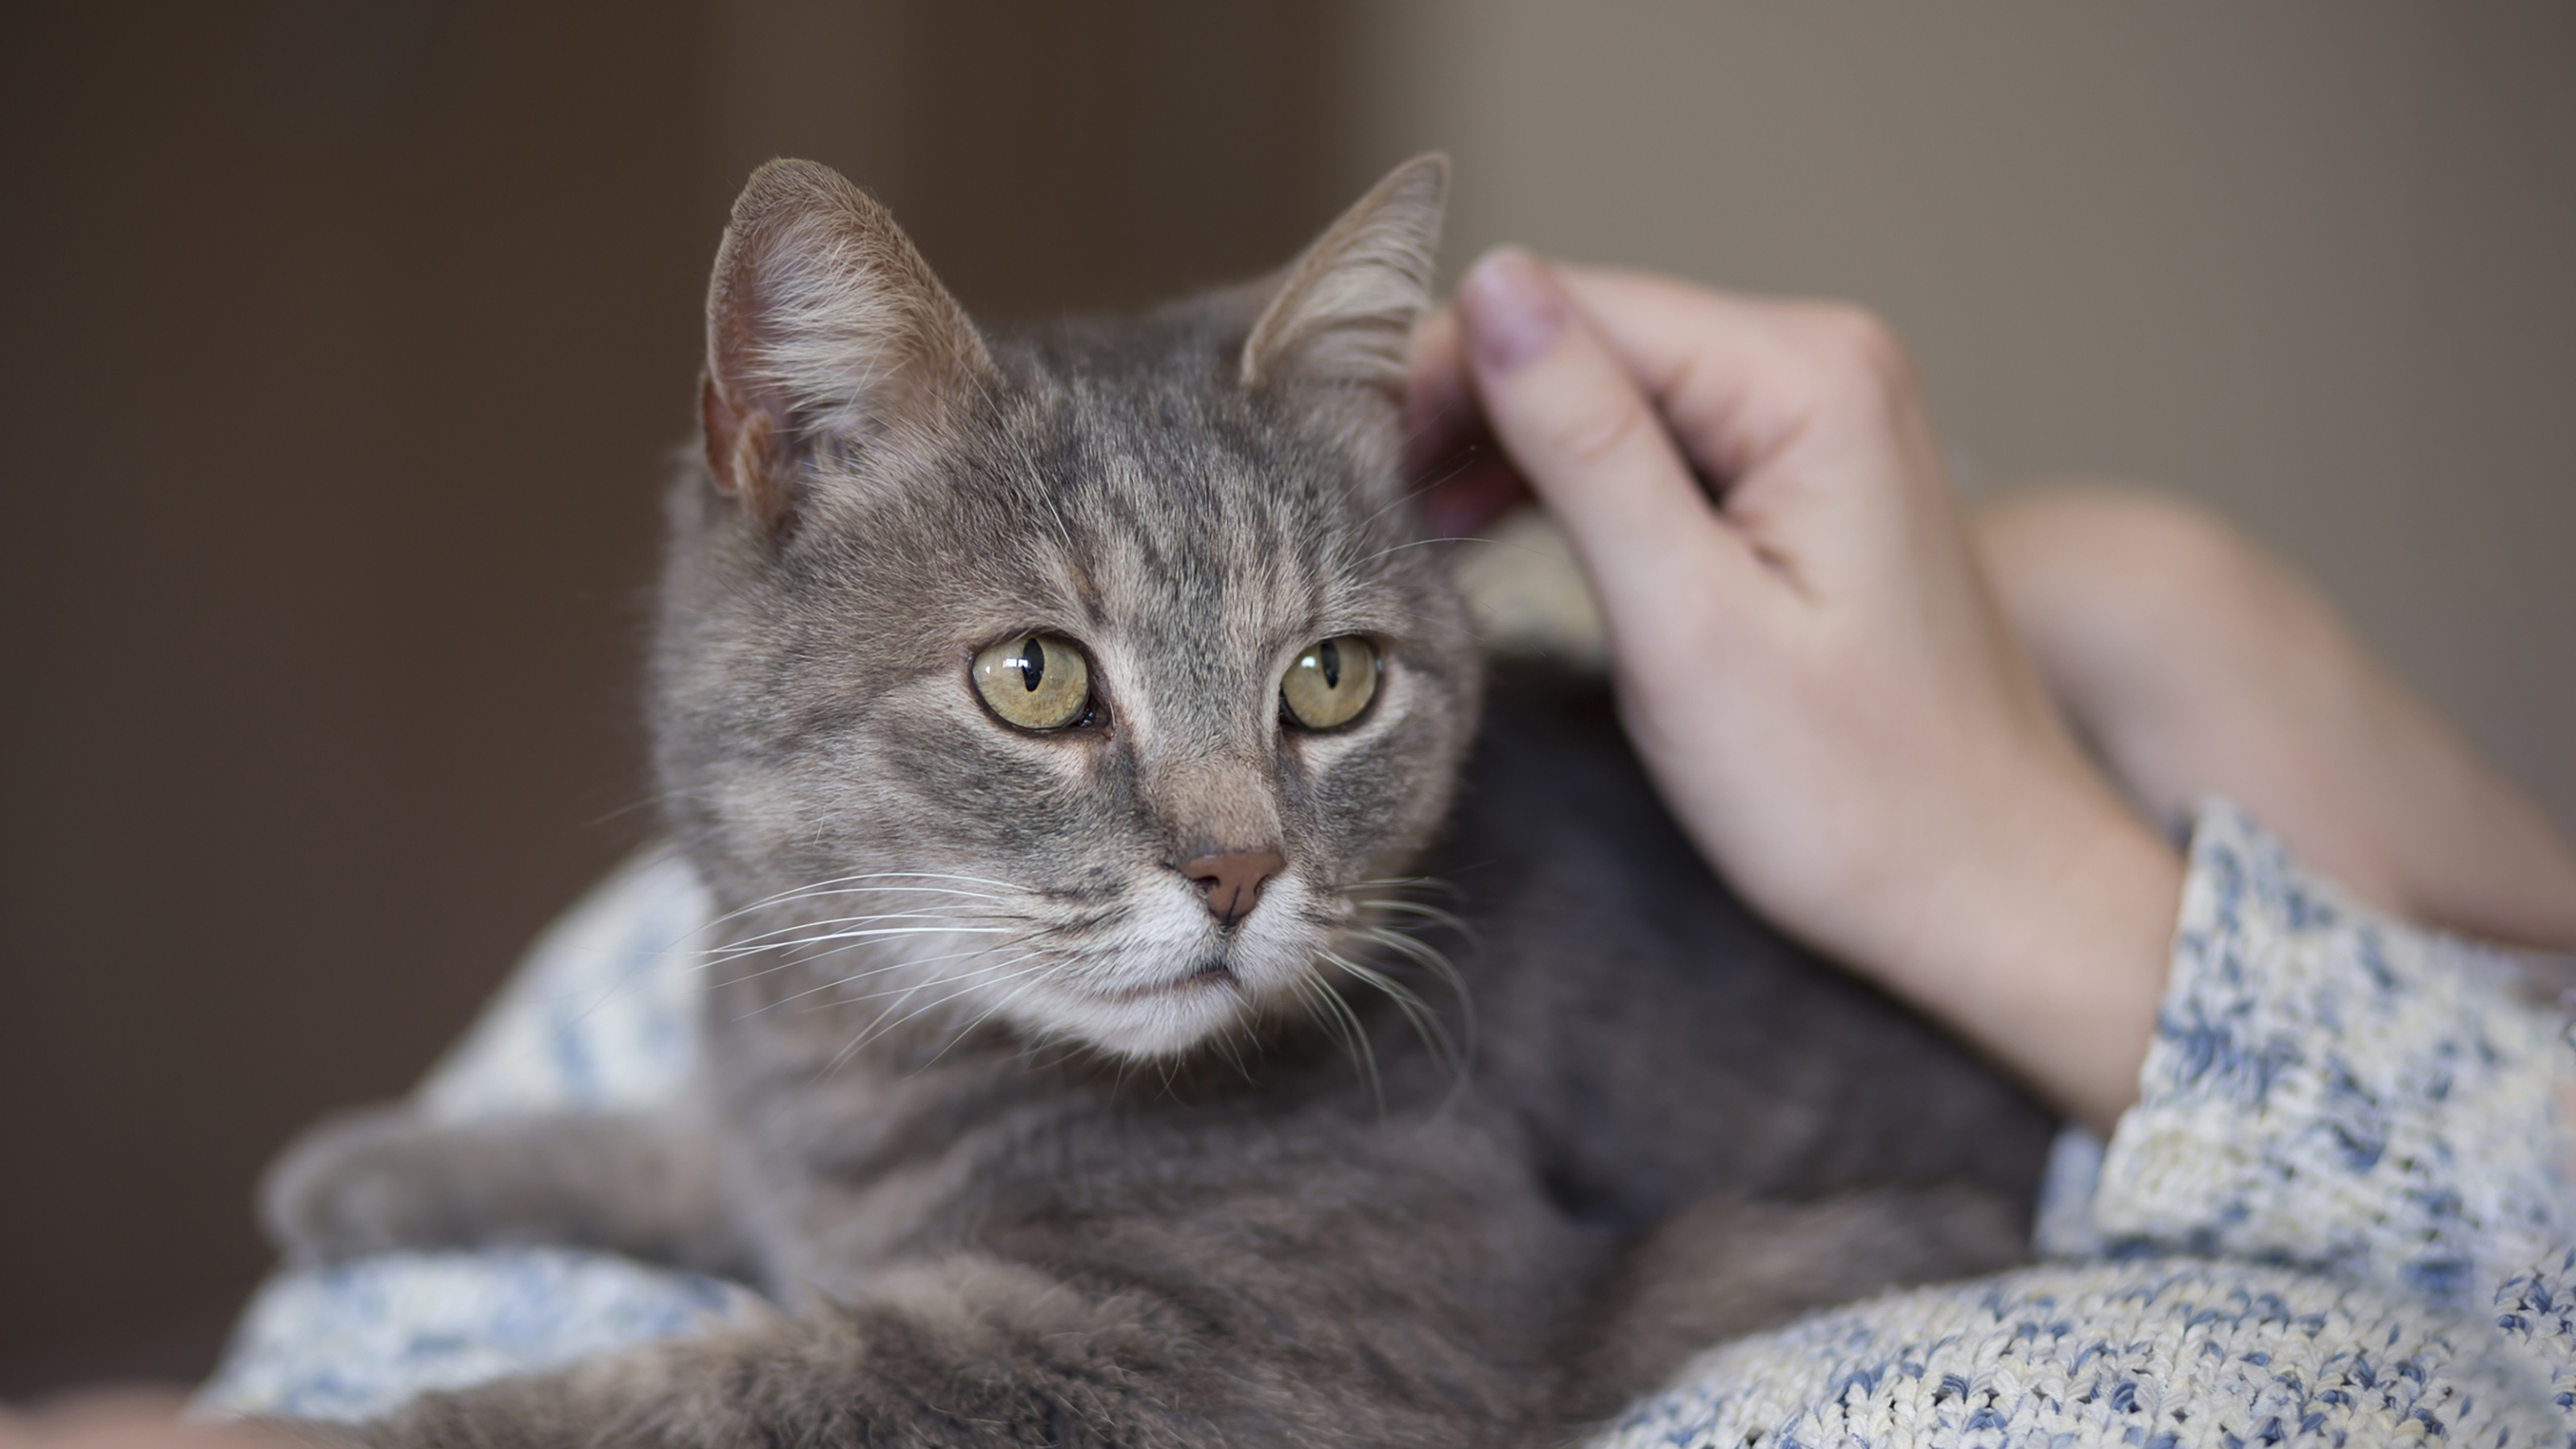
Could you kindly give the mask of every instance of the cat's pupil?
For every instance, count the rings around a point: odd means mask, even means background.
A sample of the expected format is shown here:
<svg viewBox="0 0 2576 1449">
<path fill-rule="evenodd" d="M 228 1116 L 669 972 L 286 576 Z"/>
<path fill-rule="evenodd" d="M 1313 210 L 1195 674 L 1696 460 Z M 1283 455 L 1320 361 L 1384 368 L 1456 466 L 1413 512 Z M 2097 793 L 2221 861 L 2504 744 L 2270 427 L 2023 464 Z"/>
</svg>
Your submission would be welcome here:
<svg viewBox="0 0 2576 1449">
<path fill-rule="evenodd" d="M 1020 666 L 1026 690 L 1033 693 L 1039 689 L 1044 673 L 1044 649 L 1038 640 L 1033 637 L 1024 642 L 1021 652 Z"/>
<path fill-rule="evenodd" d="M 1337 645 L 1332 640 L 1325 640 L 1318 647 L 1318 661 L 1327 689 L 1337 689 L 1340 676 L 1340 663 Z"/>
</svg>

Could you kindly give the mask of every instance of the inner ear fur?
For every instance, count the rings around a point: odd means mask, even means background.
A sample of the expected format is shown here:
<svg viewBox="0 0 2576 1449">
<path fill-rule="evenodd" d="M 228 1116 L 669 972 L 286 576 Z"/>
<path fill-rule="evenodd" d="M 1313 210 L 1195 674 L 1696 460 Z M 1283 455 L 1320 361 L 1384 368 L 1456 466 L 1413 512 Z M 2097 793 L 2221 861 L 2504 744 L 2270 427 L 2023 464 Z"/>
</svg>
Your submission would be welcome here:
<svg viewBox="0 0 2576 1449">
<path fill-rule="evenodd" d="M 1328 228 L 1293 265 L 1253 327 L 1240 359 L 1240 382 L 1249 389 L 1301 382 L 1362 386 L 1402 397 L 1412 328 L 1432 304 L 1431 286 L 1449 168 L 1443 155 L 1425 154 L 1398 166 Z"/>
<path fill-rule="evenodd" d="M 735 203 L 714 266 L 707 302 L 707 359 L 699 399 L 707 467 L 716 488 L 740 497 L 773 534 L 793 521 L 801 461 L 825 437 L 858 447 L 929 420 L 948 400 L 996 375 L 991 357 L 975 328 L 882 206 L 829 167 L 802 160 L 773 160 L 757 170 Z"/>
</svg>

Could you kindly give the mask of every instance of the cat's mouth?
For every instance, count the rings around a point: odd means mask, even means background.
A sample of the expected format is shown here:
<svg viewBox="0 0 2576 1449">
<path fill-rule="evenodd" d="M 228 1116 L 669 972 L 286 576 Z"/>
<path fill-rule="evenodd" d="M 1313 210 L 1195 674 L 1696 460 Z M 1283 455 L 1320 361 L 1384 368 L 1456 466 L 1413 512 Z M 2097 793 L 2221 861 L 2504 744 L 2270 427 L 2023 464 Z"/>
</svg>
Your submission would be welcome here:
<svg viewBox="0 0 2576 1449">
<path fill-rule="evenodd" d="M 1069 952 L 1062 973 L 1049 973 L 1033 983 L 1034 991 L 1005 998 L 1012 1016 L 1038 1036 L 1077 1038 L 1114 1057 L 1138 1060 L 1181 1056 L 1257 1017 L 1292 1008 L 1312 975 L 1315 943 L 1306 927 L 1304 890 L 1292 877 L 1272 884 L 1274 898 L 1230 932 L 1215 927 L 1198 892 L 1171 891 L 1159 905 L 1127 920 L 1128 935 Z"/>
<path fill-rule="evenodd" d="M 1123 1005 L 1178 995 L 1193 994 L 1210 989 L 1234 985 L 1237 979 L 1233 970 L 1222 957 L 1211 957 L 1179 976 L 1158 982 L 1104 994 L 1106 999 Z"/>
</svg>

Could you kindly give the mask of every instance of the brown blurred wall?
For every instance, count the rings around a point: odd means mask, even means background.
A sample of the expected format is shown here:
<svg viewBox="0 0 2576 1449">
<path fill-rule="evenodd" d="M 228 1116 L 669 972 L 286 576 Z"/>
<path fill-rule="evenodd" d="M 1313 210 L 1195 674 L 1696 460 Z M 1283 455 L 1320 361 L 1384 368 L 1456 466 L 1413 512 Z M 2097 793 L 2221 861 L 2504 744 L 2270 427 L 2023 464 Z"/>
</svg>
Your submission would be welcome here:
<svg viewBox="0 0 2576 1449">
<path fill-rule="evenodd" d="M 2478 738 L 2576 824 L 2576 315 L 2576 24 L 2563 6 L 2366 3 L 2080 7 L 1998 0 L 1915 11 L 1840 3 L 1036 3 L 774 0 L 516 5 L 244 0 L 59 9 L 0 50 L 8 218 L 7 479 L 18 507 L 0 538 L 0 820 L 0 1397 L 100 1374 L 194 1375 L 264 1262 L 246 1207 L 258 1163 L 325 1106 L 402 1091 L 550 913 L 648 830 L 630 695 L 664 454 L 688 429 L 701 285 L 725 204 L 752 163 L 783 151 L 831 160 L 886 197 L 969 305 L 1009 315 L 1135 300 L 1273 264 L 1393 159 L 1437 143 L 1459 160 L 1454 254 L 1506 237 L 1758 287 L 1840 292 L 1878 304 L 1909 334 L 1969 472 L 1990 484 L 2074 468 L 2152 477 L 2211 497 L 2319 571 Z"/>
<path fill-rule="evenodd" d="M 10 330 L 5 398 L 12 519 L 0 542 L 7 661 L 6 858 L 0 876 L 0 1393 L 101 1372 L 194 1373 L 264 1257 L 246 1214 L 251 1173 L 287 1130 L 329 1102 L 395 1093 L 474 1006 L 523 935 L 643 829 L 625 697 L 659 456 L 686 427 L 692 288 L 714 217 L 702 182 L 701 16 L 673 4 L 571 9 L 304 5 L 60 6 L 5 59 Z"/>
</svg>

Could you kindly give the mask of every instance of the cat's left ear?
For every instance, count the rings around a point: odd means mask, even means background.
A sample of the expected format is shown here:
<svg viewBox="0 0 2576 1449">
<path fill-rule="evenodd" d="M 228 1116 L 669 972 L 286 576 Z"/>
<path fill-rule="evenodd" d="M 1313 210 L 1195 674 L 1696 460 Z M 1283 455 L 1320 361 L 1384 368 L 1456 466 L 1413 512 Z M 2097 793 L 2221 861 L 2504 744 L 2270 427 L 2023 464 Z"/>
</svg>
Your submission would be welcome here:
<svg viewBox="0 0 2576 1449">
<path fill-rule="evenodd" d="M 735 204 L 711 278 L 707 306 L 707 364 L 700 390 L 707 471 L 717 490 L 743 499 L 770 534 L 790 526 L 809 483 L 807 462 L 826 444 L 854 456 L 920 436 L 954 404 L 992 381 L 995 367 L 977 331 L 881 205 L 827 166 L 779 159 L 759 168 Z"/>
<path fill-rule="evenodd" d="M 1447 159 L 1437 153 L 1414 158 L 1395 169 L 1335 222 L 1292 267 L 1251 330 L 1240 360 L 1240 382 L 1252 390 L 1300 382 L 1376 389 L 1400 404 L 1404 391 L 1411 333 L 1432 302 L 1431 287 L 1447 182 Z"/>
</svg>

